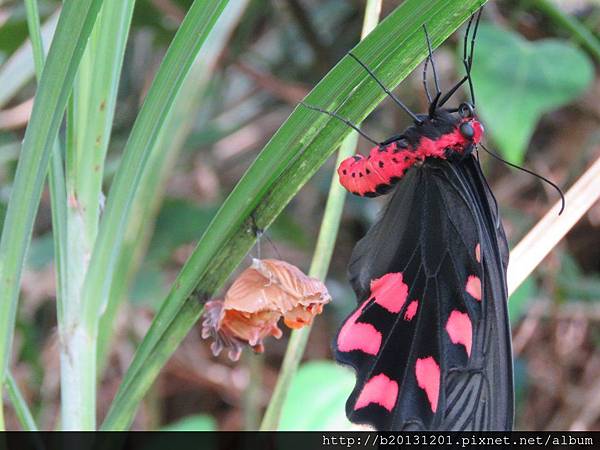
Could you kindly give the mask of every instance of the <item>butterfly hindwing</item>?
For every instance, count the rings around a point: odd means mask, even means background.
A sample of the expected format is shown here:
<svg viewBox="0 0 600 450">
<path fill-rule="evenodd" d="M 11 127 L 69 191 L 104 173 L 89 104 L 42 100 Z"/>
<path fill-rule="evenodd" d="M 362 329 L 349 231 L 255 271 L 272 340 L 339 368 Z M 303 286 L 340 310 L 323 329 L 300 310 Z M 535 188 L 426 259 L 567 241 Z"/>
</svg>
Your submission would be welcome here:
<svg viewBox="0 0 600 450">
<path fill-rule="evenodd" d="M 466 291 L 481 291 L 481 320 L 474 321 L 473 334 L 473 351 L 466 369 L 454 371 L 449 378 L 446 388 L 449 399 L 441 429 L 494 430 L 512 430 L 513 408 L 512 365 L 510 331 L 507 308 L 506 270 L 508 262 L 508 249 L 504 231 L 499 221 L 496 203 L 482 173 L 478 162 L 473 158 L 462 164 L 448 167 L 453 174 L 448 173 L 449 185 L 464 193 L 467 201 L 474 210 L 480 230 L 478 251 L 476 257 L 480 265 L 481 275 L 479 284 L 467 283 Z M 452 214 L 451 219 L 455 221 L 461 218 L 463 214 Z M 453 261 L 455 266 L 460 267 L 462 261 L 458 258 Z"/>
<path fill-rule="evenodd" d="M 396 188 L 382 218 L 355 247 L 349 268 L 350 279 L 360 304 L 342 326 L 335 341 L 336 359 L 355 368 L 357 372 L 357 384 L 347 403 L 347 415 L 353 422 L 373 424 L 377 429 L 504 429 L 512 425 L 512 372 L 506 312 L 505 260 L 499 247 L 506 244 L 502 229 L 490 205 L 490 193 L 474 158 L 470 157 L 462 162 L 430 161 L 408 172 Z"/>
</svg>

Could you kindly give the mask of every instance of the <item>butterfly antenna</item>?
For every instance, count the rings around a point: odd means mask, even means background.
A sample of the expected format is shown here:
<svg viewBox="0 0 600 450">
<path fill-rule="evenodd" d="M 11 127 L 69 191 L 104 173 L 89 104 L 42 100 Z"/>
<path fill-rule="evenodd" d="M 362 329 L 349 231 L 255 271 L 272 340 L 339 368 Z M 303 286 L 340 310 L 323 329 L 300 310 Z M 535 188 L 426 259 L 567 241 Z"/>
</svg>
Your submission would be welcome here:
<svg viewBox="0 0 600 450">
<path fill-rule="evenodd" d="M 426 25 L 423 23 L 423 28 L 428 48 L 428 60 L 431 61 L 431 65 L 434 78 L 434 82 L 436 91 L 436 94 L 432 102 L 428 94 L 429 104 L 429 117 L 433 116 L 439 100 L 441 93 L 439 85 L 439 81 L 433 57 L 431 42 Z M 424 69 L 426 70 L 427 66 L 427 61 Z M 427 73 L 424 73 L 425 78 Z"/>
<path fill-rule="evenodd" d="M 347 54 L 350 56 L 362 66 L 367 72 L 377 83 L 386 94 L 402 109 L 418 124 L 422 124 L 424 122 L 420 119 L 397 97 L 383 84 L 369 68 L 353 54 L 350 52 Z"/>
<path fill-rule="evenodd" d="M 354 130 L 366 139 L 375 145 L 379 146 L 381 143 L 375 140 L 369 136 L 353 123 L 334 112 L 329 111 L 316 107 L 307 104 L 303 102 L 299 102 L 304 106 L 309 109 L 328 115 L 337 119 L 341 121 Z"/>
<path fill-rule="evenodd" d="M 422 82 L 423 86 L 428 102 L 429 106 L 430 104 L 431 106 L 432 100 L 428 87 L 427 80 L 427 71 L 429 60 L 429 56 L 425 61 L 424 63 L 422 75 Z"/>
<path fill-rule="evenodd" d="M 476 36 L 483 7 L 481 7 L 478 12 L 478 13 L 471 15 L 465 31 L 463 43 L 463 64 L 467 74 L 447 92 L 442 98 L 439 103 L 440 107 L 444 105 L 465 82 L 468 82 L 472 103 L 475 107 L 475 98 L 473 85 L 471 77 L 471 70 L 473 62 L 474 49 Z M 472 37 L 471 38 L 471 45 L 469 51 L 469 35 L 474 21 L 475 19 L 475 24 Z"/>
<path fill-rule="evenodd" d="M 473 107 L 476 104 L 471 72 L 473 62 L 475 43 L 481 16 L 482 15 L 483 7 L 478 10 L 474 28 L 471 39 L 470 53 L 467 60 L 466 55 L 466 42 L 464 43 L 463 58 L 463 64 L 465 65 L 466 75 L 468 80 L 471 98 Z M 465 36 L 465 42 L 468 36 L 467 33 Z"/>
<path fill-rule="evenodd" d="M 565 200 L 564 195 L 561 189 L 554 183 L 548 179 L 532 171 L 525 168 L 509 162 L 500 157 L 500 156 L 489 150 L 481 143 L 479 145 L 483 148 L 486 153 L 498 160 L 512 167 L 520 170 L 530 174 L 545 182 L 551 186 L 559 193 L 561 200 L 561 208 L 558 214 L 560 215 L 564 211 L 565 205 Z"/>
</svg>

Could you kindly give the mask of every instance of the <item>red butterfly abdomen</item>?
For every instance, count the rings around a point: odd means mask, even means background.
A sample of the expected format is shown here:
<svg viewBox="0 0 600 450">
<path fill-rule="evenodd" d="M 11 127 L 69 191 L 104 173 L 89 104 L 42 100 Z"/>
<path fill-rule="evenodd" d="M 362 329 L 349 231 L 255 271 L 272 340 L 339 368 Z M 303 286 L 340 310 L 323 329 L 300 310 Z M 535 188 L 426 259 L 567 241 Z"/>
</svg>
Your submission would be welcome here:
<svg viewBox="0 0 600 450">
<path fill-rule="evenodd" d="M 387 187 L 391 186 L 401 178 L 409 167 L 413 165 L 418 159 L 418 153 L 411 150 L 399 150 L 395 142 L 383 147 L 376 147 L 372 148 L 368 157 L 361 155 L 356 155 L 345 160 L 339 165 L 338 172 L 340 182 L 347 190 L 356 195 L 372 197 L 384 193 Z"/>
<path fill-rule="evenodd" d="M 348 191 L 361 196 L 367 195 L 371 190 L 371 183 L 368 176 L 366 164 L 367 160 L 363 155 L 356 155 L 355 156 L 348 158 L 341 163 L 338 169 L 338 173 L 341 183 Z"/>
</svg>

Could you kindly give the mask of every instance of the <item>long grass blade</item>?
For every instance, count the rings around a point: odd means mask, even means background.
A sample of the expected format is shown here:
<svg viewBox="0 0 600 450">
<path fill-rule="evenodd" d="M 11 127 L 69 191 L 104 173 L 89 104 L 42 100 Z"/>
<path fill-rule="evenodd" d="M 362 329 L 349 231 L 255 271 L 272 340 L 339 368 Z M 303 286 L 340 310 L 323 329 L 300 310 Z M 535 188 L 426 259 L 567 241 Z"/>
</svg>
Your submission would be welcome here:
<svg viewBox="0 0 600 450">
<path fill-rule="evenodd" d="M 66 265 L 65 261 L 67 237 L 66 220 L 66 193 L 61 146 L 58 138 L 56 138 L 53 146 L 48 180 L 51 199 L 52 222 L 55 258 L 57 311 L 59 322 L 62 317 L 62 302 L 64 290 L 67 280 Z M 39 83 L 45 61 L 44 32 L 40 27 L 39 13 L 37 0 L 25 0 L 28 27 L 35 70 L 36 78 Z M 58 12 L 52 17 L 56 16 L 54 21 L 58 20 Z M 53 33 L 56 24 L 52 28 Z"/>
<path fill-rule="evenodd" d="M 561 10 L 559 6 L 552 2 L 547 0 L 532 0 L 530 5 L 544 13 L 555 23 L 565 29 L 583 46 L 595 57 L 596 61 L 600 62 L 600 42 L 597 36 L 571 15 L 567 14 Z"/>
<path fill-rule="evenodd" d="M 24 398 L 12 373 L 8 372 L 5 383 L 9 398 L 19 421 L 24 431 L 38 431 L 37 425 L 29 408 L 25 399 Z"/>
</svg>

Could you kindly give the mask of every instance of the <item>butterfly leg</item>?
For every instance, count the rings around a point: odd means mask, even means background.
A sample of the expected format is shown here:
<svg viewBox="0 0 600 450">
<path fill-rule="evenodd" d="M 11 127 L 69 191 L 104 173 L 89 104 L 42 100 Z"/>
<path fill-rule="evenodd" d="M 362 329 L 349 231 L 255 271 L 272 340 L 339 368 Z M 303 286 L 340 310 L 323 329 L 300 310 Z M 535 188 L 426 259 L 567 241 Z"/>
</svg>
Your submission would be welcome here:
<svg viewBox="0 0 600 450">
<path fill-rule="evenodd" d="M 423 28 L 429 52 L 428 57 L 425 63 L 425 67 L 423 76 L 424 78 L 424 82 L 426 85 L 426 76 L 427 62 L 430 61 L 434 78 L 434 81 L 436 92 L 435 96 L 432 101 L 426 86 L 426 91 L 429 102 L 429 116 L 432 117 L 436 109 L 441 93 L 439 85 L 439 81 L 434 61 L 431 43 L 427 28 L 425 24 L 423 24 Z"/>
<path fill-rule="evenodd" d="M 471 44 L 468 58 L 467 56 L 467 43 L 468 33 L 465 34 L 465 40 L 463 46 L 463 64 L 466 71 L 466 75 L 469 85 L 470 92 L 472 105 L 475 106 L 475 97 L 471 74 L 473 59 L 475 42 L 478 29 L 483 8 L 480 8 L 478 12 L 476 17 L 474 29 L 471 39 Z M 470 25 L 473 19 L 473 15 L 470 20 L 469 25 Z"/>
<path fill-rule="evenodd" d="M 428 101 L 428 105 L 432 103 L 432 99 L 428 88 L 427 79 L 427 71 L 429 60 L 429 56 L 427 59 L 426 57 L 423 67 L 422 77 L 422 81 L 423 87 Z"/>
<path fill-rule="evenodd" d="M 303 102 L 300 103 L 307 108 L 321 113 L 326 114 L 337 119 L 341 121 L 351 128 L 353 129 L 367 140 L 375 145 L 379 146 L 381 143 L 372 138 L 364 132 L 357 126 L 347 119 L 341 116 L 334 112 L 329 111 L 316 107 L 307 104 Z"/>
<path fill-rule="evenodd" d="M 475 41 L 482 12 L 482 8 L 475 14 L 473 14 L 469 20 L 465 33 L 463 45 L 463 64 L 465 68 L 466 75 L 442 97 L 439 103 L 440 107 L 444 105 L 452 96 L 466 81 L 469 85 L 472 105 L 475 106 L 475 98 L 473 85 L 471 76 L 471 72 L 473 60 Z M 469 34 L 474 20 L 475 20 L 474 30 L 472 35 L 470 49 L 468 43 Z"/>
<path fill-rule="evenodd" d="M 402 109 L 418 124 L 422 124 L 424 122 L 416 116 L 404 103 L 387 88 L 366 65 L 353 54 L 349 52 L 349 56 L 359 63 L 376 82 L 389 97 Z"/>
</svg>

